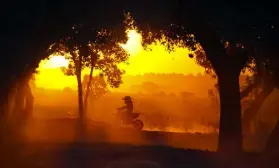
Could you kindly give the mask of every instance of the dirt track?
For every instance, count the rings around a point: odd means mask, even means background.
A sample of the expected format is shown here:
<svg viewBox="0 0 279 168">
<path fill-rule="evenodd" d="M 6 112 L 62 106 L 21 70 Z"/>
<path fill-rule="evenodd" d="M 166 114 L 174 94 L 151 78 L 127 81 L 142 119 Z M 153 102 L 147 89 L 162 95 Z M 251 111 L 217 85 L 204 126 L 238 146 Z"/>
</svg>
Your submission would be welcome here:
<svg viewBox="0 0 279 168">
<path fill-rule="evenodd" d="M 178 133 L 155 131 L 137 131 L 131 128 L 123 128 L 111 127 L 102 123 L 95 123 L 94 126 L 91 124 L 89 124 L 86 138 L 85 137 L 84 141 L 92 143 L 108 143 L 119 144 L 142 145 L 161 145 L 187 149 L 194 149 L 215 151 L 217 146 L 218 134 L 208 134 Z M 42 120 L 30 123 L 26 128 L 25 135 L 25 140 L 33 142 L 53 142 L 70 143 L 76 141 L 76 125 L 75 120 L 64 119 L 62 120 Z M 255 150 L 255 148 L 259 148 L 256 141 L 252 137 L 245 140 L 245 148 L 249 150 Z"/>
<path fill-rule="evenodd" d="M 217 154 L 209 151 L 189 150 L 177 149 L 184 148 L 209 149 L 214 150 L 214 144 L 216 147 L 217 136 L 213 134 L 194 134 L 176 133 L 152 131 L 136 131 L 132 129 L 127 129 L 111 128 L 104 126 L 90 126 L 88 130 L 87 136 L 82 143 L 77 143 L 75 137 L 75 122 L 68 120 L 46 120 L 44 121 L 37 121 L 29 124 L 25 129 L 25 141 L 19 143 L 14 145 L 1 147 L 0 166 L 2 168 L 16 167 L 27 168 L 39 167 L 54 168 L 88 168 L 86 167 L 102 168 L 112 161 L 119 160 L 152 160 L 166 168 L 181 167 L 212 167 L 216 168 L 218 164 L 222 164 L 224 159 Z M 259 155 L 251 154 L 247 154 L 239 159 L 235 160 L 230 164 L 239 164 L 243 165 L 247 168 L 251 167 L 255 168 L 262 167 L 257 161 L 262 161 L 258 159 Z M 171 147 L 179 147 L 177 148 L 169 148 Z"/>
<path fill-rule="evenodd" d="M 153 161 L 166 168 L 180 168 L 185 167 L 194 168 L 198 167 L 209 168 L 223 168 L 224 166 L 219 166 L 220 164 L 224 164 L 224 158 L 216 153 L 204 151 L 192 150 L 185 150 L 159 146 L 144 146 L 120 145 L 101 143 L 44 143 L 27 143 L 15 145 L 4 153 L 4 155 L 0 155 L 0 166 L 7 168 L 19 167 L 24 168 L 93 168 L 103 168 L 108 164 L 114 161 L 121 160 L 127 161 L 136 160 Z M 241 167 L 250 168 L 261 168 L 263 163 L 259 158 L 261 156 L 254 154 L 245 154 L 242 156 L 232 161 L 229 166 L 226 162 L 225 164 L 227 168 L 236 168 Z"/>
</svg>

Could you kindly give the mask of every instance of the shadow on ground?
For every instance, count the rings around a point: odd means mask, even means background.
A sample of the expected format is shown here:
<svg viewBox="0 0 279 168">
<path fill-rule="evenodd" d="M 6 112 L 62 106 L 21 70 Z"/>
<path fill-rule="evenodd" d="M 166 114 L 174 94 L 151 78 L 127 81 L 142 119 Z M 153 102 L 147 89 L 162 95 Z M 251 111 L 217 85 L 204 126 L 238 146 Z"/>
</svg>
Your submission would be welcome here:
<svg viewBox="0 0 279 168">
<path fill-rule="evenodd" d="M 234 158 L 228 158 L 223 155 L 205 150 L 206 143 L 214 140 L 214 136 L 211 140 L 210 135 L 194 134 L 189 135 L 180 133 L 152 132 L 141 132 L 129 129 L 125 129 L 113 128 L 106 125 L 95 123 L 88 128 L 88 133 L 85 139 L 81 142 L 76 141 L 74 132 L 76 124 L 69 120 L 61 121 L 62 120 L 52 121 L 38 121 L 27 126 L 27 132 L 21 141 L 7 142 L 0 147 L 0 167 L 7 168 L 94 168 L 135 168 L 142 167 L 146 168 L 150 167 L 177 168 L 183 167 L 192 168 L 200 167 L 205 168 L 228 168 L 232 167 L 239 168 L 243 167 L 248 168 L 276 167 L 276 159 L 272 159 L 261 154 L 245 153 Z M 201 150 L 194 150 L 186 149 L 188 144 L 193 145 L 194 143 L 199 144 L 199 147 L 205 147 Z"/>
</svg>

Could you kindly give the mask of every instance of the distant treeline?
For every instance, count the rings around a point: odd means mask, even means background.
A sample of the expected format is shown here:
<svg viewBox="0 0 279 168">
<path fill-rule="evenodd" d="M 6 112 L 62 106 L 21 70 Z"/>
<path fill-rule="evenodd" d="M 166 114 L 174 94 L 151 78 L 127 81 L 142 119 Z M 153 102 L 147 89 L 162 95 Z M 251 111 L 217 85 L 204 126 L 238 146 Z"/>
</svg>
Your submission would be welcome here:
<svg viewBox="0 0 279 168">
<path fill-rule="evenodd" d="M 187 75 L 181 74 L 172 73 L 174 74 L 159 74 L 152 73 L 148 74 L 132 76 L 123 76 L 123 83 L 118 89 L 114 89 L 115 91 L 124 92 L 133 92 L 131 93 L 145 92 L 142 86 L 145 83 L 153 83 L 159 86 L 157 87 L 158 93 L 162 91 L 166 93 L 174 93 L 178 94 L 183 91 L 185 92 L 189 92 L 194 93 L 198 96 L 206 97 L 209 89 L 210 89 L 216 84 L 217 80 L 208 75 L 204 74 L 200 74 L 200 73 L 195 75 L 191 74 Z M 240 75 L 240 84 L 243 85 L 245 84 L 246 76 L 242 75 L 241 77 Z"/>
<path fill-rule="evenodd" d="M 97 100 L 90 99 L 89 104 L 89 114 L 92 119 L 101 120 L 109 120 L 113 119 L 113 115 L 116 111 L 116 108 L 123 105 L 122 97 L 129 95 L 134 99 L 135 111 L 139 111 L 143 113 L 142 117 L 148 126 L 153 127 L 164 127 L 171 126 L 179 128 L 184 127 L 190 127 L 194 124 L 214 124 L 218 123 L 219 115 L 215 108 L 212 108 L 211 100 L 207 97 L 200 97 L 196 94 L 192 92 L 181 91 L 178 93 L 167 93 L 163 91 L 154 94 L 144 93 L 134 93 L 112 92 L 106 94 Z M 62 117 L 76 117 L 77 110 L 76 105 L 77 94 L 74 90 L 66 89 L 64 91 L 41 89 L 37 89 L 34 93 L 35 99 L 34 112 L 35 116 L 51 118 Z M 264 124 L 267 129 L 271 130 L 279 117 L 278 114 L 278 106 L 275 105 L 279 103 L 279 91 L 275 90 L 266 100 L 257 118 L 257 122 L 262 125 Z M 171 121 L 166 119 L 171 118 Z"/>
</svg>

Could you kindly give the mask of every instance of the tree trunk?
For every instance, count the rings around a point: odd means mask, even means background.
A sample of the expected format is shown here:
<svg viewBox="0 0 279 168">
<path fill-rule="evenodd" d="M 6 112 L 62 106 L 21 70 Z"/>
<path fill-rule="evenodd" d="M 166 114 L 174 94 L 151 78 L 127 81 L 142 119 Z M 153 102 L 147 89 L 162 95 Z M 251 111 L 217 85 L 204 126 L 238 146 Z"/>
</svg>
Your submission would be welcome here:
<svg viewBox="0 0 279 168">
<path fill-rule="evenodd" d="M 24 107 L 24 97 L 25 99 L 24 90 L 24 84 L 26 83 L 22 82 L 18 82 L 17 85 L 16 94 L 13 107 L 12 115 L 13 121 L 14 119 L 17 123 L 17 120 L 21 117 Z"/>
<path fill-rule="evenodd" d="M 85 117 L 84 115 L 83 100 L 82 85 L 81 79 L 81 75 L 80 72 L 77 76 L 78 90 L 78 103 L 79 117 L 81 120 L 82 121 L 83 121 Z"/>
<path fill-rule="evenodd" d="M 82 122 L 85 116 L 84 117 L 83 101 L 83 93 L 81 77 L 82 65 L 82 56 L 78 56 L 74 53 L 72 53 L 75 64 L 75 73 L 77 81 L 78 97 L 78 105 L 79 121 L 81 121 Z"/>
<path fill-rule="evenodd" d="M 29 84 L 29 82 L 31 75 L 28 75 L 26 78 L 17 83 L 17 86 L 16 93 L 14 101 L 12 114 L 11 119 L 11 125 L 13 130 L 12 131 L 14 139 L 19 139 L 21 138 L 22 128 L 24 128 L 25 125 L 27 120 L 30 116 L 31 113 L 32 115 L 33 103 L 33 98 L 34 100 Z"/>
<path fill-rule="evenodd" d="M 8 119 L 11 119 L 14 105 L 16 94 L 16 90 L 18 89 L 14 86 L 15 87 L 11 88 L 9 95 L 9 101 L 8 99 L 9 104 L 8 108 L 9 110 Z"/>
<path fill-rule="evenodd" d="M 258 113 L 262 105 L 267 97 L 271 94 L 275 87 L 274 85 L 268 84 L 257 96 L 255 100 L 252 103 L 248 109 L 244 112 L 242 121 L 243 129 L 244 133 L 249 133 L 250 131 L 250 125 L 252 120 Z"/>
<path fill-rule="evenodd" d="M 29 73 L 27 77 L 20 82 L 18 82 L 14 105 L 13 110 L 13 115 L 15 118 L 16 119 L 20 120 L 28 118 L 32 112 L 33 106 L 33 102 L 34 98 L 30 87 L 29 84 L 30 78 L 31 80 L 32 73 Z M 16 122 L 18 122 L 17 120 Z"/>
<path fill-rule="evenodd" d="M 88 99 L 90 92 L 90 88 L 92 81 L 93 75 L 92 77 L 93 73 L 93 66 L 91 66 L 89 78 L 89 81 L 88 81 L 86 90 L 84 98 L 84 111 L 87 116 L 88 108 L 87 110 L 88 106 Z"/>
<path fill-rule="evenodd" d="M 85 131 L 85 118 L 83 106 L 83 97 L 82 86 L 81 77 L 81 73 L 77 73 L 76 78 L 77 76 L 78 90 L 78 107 L 79 117 L 77 121 L 77 129 L 76 136 L 78 137 L 76 137 L 78 141 L 82 141 L 84 137 Z"/>
<path fill-rule="evenodd" d="M 29 84 L 27 82 L 27 86 L 24 88 L 26 89 L 25 92 L 26 100 L 25 107 L 24 111 L 25 109 L 26 118 L 29 118 L 33 116 L 33 109 L 34 101 L 34 97 L 32 93 L 32 91 Z"/>
<path fill-rule="evenodd" d="M 79 116 L 77 122 L 76 133 L 76 137 L 78 141 L 83 139 L 84 131 L 84 117 L 85 119 L 83 108 L 83 93 L 81 77 L 82 65 L 82 56 L 75 55 L 77 54 L 75 53 L 70 53 L 72 54 L 75 65 L 75 74 L 77 81 L 78 100 L 78 110 Z"/>
<path fill-rule="evenodd" d="M 218 74 L 218 78 L 220 101 L 220 122 L 218 146 L 218 151 L 227 153 L 232 154 L 242 152 L 242 141 L 241 108 L 240 98 L 239 83 L 239 73 L 232 72 L 228 73 L 224 73 Z"/>
<path fill-rule="evenodd" d="M 9 111 L 8 107 L 9 107 L 8 103 L 9 97 L 9 91 L 10 87 L 8 82 L 6 81 L 2 81 L 0 85 L 1 85 L 0 90 L 1 90 L 0 95 L 0 145 L 3 141 L 5 136 L 7 136 L 6 131 L 7 133 L 7 119 Z"/>
</svg>

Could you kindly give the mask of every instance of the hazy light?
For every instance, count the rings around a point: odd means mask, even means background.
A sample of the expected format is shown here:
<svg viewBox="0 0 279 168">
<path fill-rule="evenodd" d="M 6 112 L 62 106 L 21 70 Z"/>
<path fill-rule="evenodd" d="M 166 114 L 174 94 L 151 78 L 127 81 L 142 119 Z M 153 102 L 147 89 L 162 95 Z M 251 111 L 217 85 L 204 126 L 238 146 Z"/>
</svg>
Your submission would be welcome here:
<svg viewBox="0 0 279 168">
<path fill-rule="evenodd" d="M 142 42 L 142 36 L 135 30 L 128 30 L 127 33 L 128 39 L 126 43 L 121 45 L 130 55 L 129 64 L 120 64 L 119 67 L 125 70 L 125 75 L 141 75 L 147 73 L 171 73 L 188 74 L 192 74 L 203 73 L 204 69 L 195 63 L 195 60 L 188 57 L 190 51 L 186 48 L 176 48 L 174 52 L 170 53 L 166 51 L 163 45 L 159 43 L 150 45 L 151 50 L 147 51 L 143 49 Z M 42 60 L 38 68 L 39 74 L 36 75 L 36 86 L 41 87 L 55 89 L 62 89 L 66 87 L 70 87 L 75 88 L 76 84 L 76 78 L 72 76 L 65 76 L 61 70 L 61 67 L 67 67 L 69 62 L 65 57 L 61 56 L 52 56 L 47 60 Z M 88 69 L 85 69 L 84 74 L 88 72 Z M 122 81 L 125 82 L 129 83 L 129 81 Z"/>
</svg>

